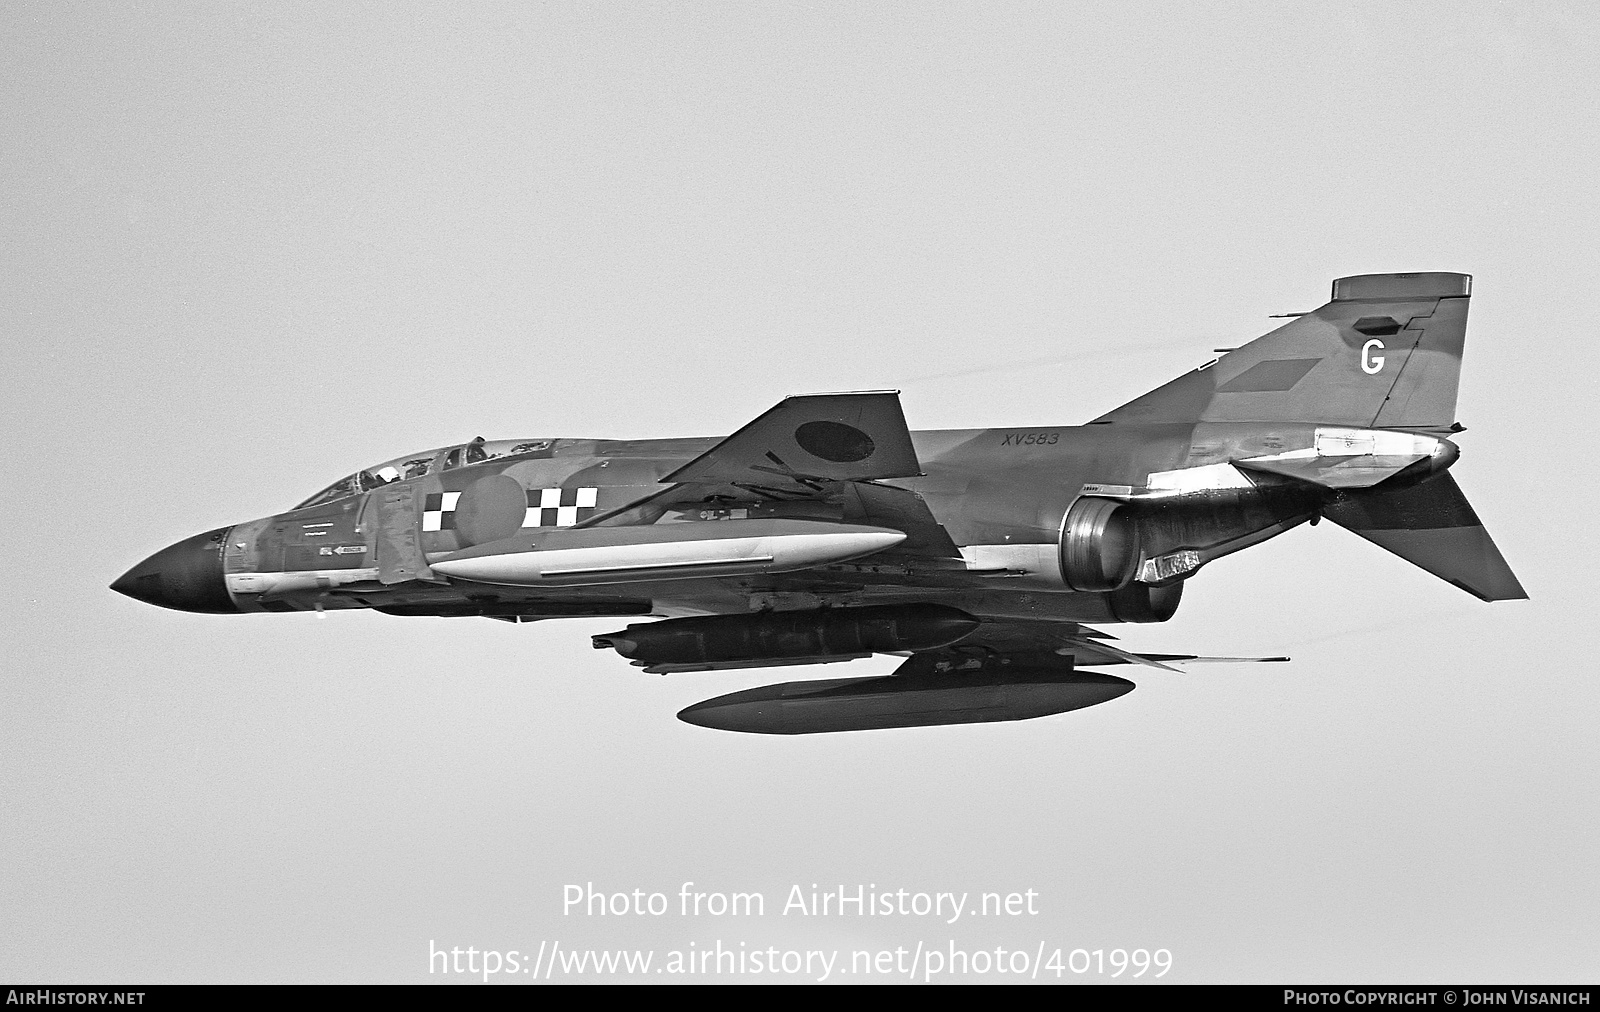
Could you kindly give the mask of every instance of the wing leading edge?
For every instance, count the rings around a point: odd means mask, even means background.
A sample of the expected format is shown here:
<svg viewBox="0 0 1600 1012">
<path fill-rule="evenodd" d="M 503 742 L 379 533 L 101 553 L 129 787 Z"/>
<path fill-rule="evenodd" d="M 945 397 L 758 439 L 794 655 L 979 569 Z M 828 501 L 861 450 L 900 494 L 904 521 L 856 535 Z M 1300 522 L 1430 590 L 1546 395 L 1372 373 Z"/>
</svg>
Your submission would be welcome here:
<svg viewBox="0 0 1600 1012">
<path fill-rule="evenodd" d="M 915 476 L 922 471 L 895 391 L 792 395 L 661 480 L 669 487 L 583 522 L 580 528 L 651 525 L 673 510 L 709 509 L 737 516 L 781 516 L 826 521 L 875 524 L 899 530 L 908 536 L 899 552 L 924 558 L 959 559 L 959 551 L 916 492 L 874 482 L 878 479 Z"/>
<path fill-rule="evenodd" d="M 674 483 L 727 484 L 788 494 L 794 484 L 821 481 L 858 481 L 919 475 L 921 471 L 896 391 L 871 391 L 790 396 L 663 480 Z"/>
</svg>

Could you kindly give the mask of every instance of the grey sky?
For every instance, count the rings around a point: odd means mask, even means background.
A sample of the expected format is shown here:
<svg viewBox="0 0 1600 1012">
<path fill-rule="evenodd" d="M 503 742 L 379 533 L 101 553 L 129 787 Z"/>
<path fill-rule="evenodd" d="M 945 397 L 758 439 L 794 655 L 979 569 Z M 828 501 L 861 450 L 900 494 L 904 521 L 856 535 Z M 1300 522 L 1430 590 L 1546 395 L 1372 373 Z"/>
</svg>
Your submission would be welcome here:
<svg viewBox="0 0 1600 1012">
<path fill-rule="evenodd" d="M 411 5 L 406 7 L 13 5 L 0 14 L 0 337 L 4 349 L 8 576 L 0 592 L 0 978 L 51 981 L 427 981 L 427 942 L 484 948 L 770 945 L 1170 948 L 1174 981 L 1592 981 L 1600 970 L 1600 778 L 1595 769 L 1594 475 L 1587 446 L 1594 402 L 1600 16 L 1586 4 L 1093 5 Z M 1266 315 L 1315 308 L 1344 273 L 1461 270 L 1477 277 L 1458 415 L 1469 428 L 1455 473 L 1533 598 L 1489 607 L 1330 525 L 1301 530 L 1206 569 L 1170 624 L 1114 630 L 1131 649 L 1294 655 L 1294 664 L 1138 674 L 1139 691 L 1101 708 L 1018 724 L 780 739 L 709 732 L 672 718 L 691 701 L 782 677 L 769 672 L 648 677 L 587 643 L 612 620 L 508 624 L 366 615 L 213 617 L 161 612 L 108 592 L 105 584 L 150 552 L 189 534 L 285 509 L 340 475 L 408 451 L 471 438 L 725 434 L 793 391 L 898 388 L 913 428 L 1084 421 L 1271 327 Z M 1040 916 L 948 926 L 914 919 L 802 921 L 775 913 L 792 882 L 936 891 L 1038 890 Z M 770 913 L 755 921 L 562 917 L 564 883 L 671 893 L 682 884 L 765 892 Z M 821 676 L 888 671 L 875 660 L 819 670 Z"/>
</svg>

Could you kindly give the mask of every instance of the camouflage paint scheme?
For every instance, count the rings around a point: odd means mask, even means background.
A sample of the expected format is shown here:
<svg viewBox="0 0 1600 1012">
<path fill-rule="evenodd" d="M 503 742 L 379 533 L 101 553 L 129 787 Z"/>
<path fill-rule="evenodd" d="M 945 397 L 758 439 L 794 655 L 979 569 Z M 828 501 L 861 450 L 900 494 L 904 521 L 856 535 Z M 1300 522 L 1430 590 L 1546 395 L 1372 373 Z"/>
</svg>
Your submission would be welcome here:
<svg viewBox="0 0 1600 1012">
<path fill-rule="evenodd" d="M 479 616 L 515 621 L 571 616 L 707 616 L 938 604 L 979 620 L 957 643 L 911 653 L 903 673 L 992 672 L 1004 664 L 1035 671 L 1180 659 L 1127 653 L 1086 624 L 1166 620 L 1174 612 L 1185 582 L 1208 562 L 1305 522 L 1329 519 L 1488 601 L 1526 596 L 1448 473 L 1456 457 L 1454 412 L 1470 288 L 1466 275 L 1437 273 L 1340 278 L 1328 304 L 1084 425 L 1024 425 L 998 429 L 908 431 L 892 391 L 791 397 L 729 438 L 638 440 L 552 438 L 469 443 L 411 455 L 351 476 L 288 512 L 199 535 L 155 554 L 112 586 L 148 602 L 192 611 L 267 612 L 369 608 L 404 616 Z M 899 543 L 874 553 L 788 571 L 696 576 L 678 571 L 575 586 L 513 585 L 453 577 L 437 569 L 625 537 L 653 542 L 719 538 L 723 530 L 891 532 Z M 855 654 L 706 664 L 730 667 L 839 660 Z"/>
</svg>

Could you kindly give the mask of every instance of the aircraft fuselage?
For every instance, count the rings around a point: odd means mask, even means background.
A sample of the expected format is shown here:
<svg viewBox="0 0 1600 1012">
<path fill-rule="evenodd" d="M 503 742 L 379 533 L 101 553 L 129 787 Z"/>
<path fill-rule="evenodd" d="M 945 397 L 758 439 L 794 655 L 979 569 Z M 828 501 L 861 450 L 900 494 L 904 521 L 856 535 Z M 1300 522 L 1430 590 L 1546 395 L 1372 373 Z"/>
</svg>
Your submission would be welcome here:
<svg viewBox="0 0 1600 1012">
<path fill-rule="evenodd" d="M 906 532 L 912 544 L 786 574 L 677 579 L 619 579 L 586 586 L 532 587 L 463 580 L 431 573 L 431 566 L 487 543 L 577 527 L 666 489 L 661 479 L 716 444 L 716 438 L 647 440 L 558 439 L 485 442 L 486 451 L 522 449 L 447 467 L 455 447 L 433 452 L 423 473 L 189 539 L 146 561 L 145 569 L 179 572 L 179 579 L 153 582 L 143 599 L 186 610 L 257 612 L 374 608 L 399 614 L 482 615 L 519 619 L 581 615 L 680 615 L 911 601 L 951 602 L 975 613 L 1079 621 L 1151 620 L 1139 609 L 1107 607 L 1110 590 L 1074 590 L 1059 571 L 1064 516 L 1084 496 L 1128 503 L 1150 518 L 1165 516 L 1183 522 L 1145 524 L 1142 563 L 1187 551 L 1203 553 L 1182 576 L 1215 557 L 1279 533 L 1317 514 L 1327 492 L 1234 466 L 1233 462 L 1315 447 L 1319 426 L 1254 423 L 1163 423 L 920 431 L 910 434 L 924 474 L 783 501 L 764 488 L 747 503 L 728 497 L 662 516 L 656 525 L 760 519 L 879 524 Z M 141 575 L 136 567 L 118 588 L 134 593 Z M 1440 439 L 1436 459 L 1455 459 Z M 950 543 L 926 545 L 943 528 Z"/>
</svg>

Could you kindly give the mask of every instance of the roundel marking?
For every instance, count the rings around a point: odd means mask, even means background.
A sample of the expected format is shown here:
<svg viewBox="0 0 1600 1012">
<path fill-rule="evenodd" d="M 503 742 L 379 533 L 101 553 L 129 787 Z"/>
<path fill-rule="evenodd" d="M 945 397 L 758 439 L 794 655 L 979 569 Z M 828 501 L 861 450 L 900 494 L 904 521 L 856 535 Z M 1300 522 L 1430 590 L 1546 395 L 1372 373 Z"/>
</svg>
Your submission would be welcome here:
<svg viewBox="0 0 1600 1012">
<path fill-rule="evenodd" d="M 526 513 L 526 497 L 524 487 L 515 479 L 503 473 L 484 477 L 469 485 L 460 496 L 455 509 L 455 523 L 458 536 L 465 545 L 475 545 L 503 539 L 519 532 Z"/>
<path fill-rule="evenodd" d="M 797 444 L 808 453 L 819 458 L 837 463 L 852 463 L 864 460 L 872 455 L 876 448 L 872 440 L 865 432 L 846 424 L 830 421 L 811 421 L 798 426 L 793 433 Z"/>
</svg>

